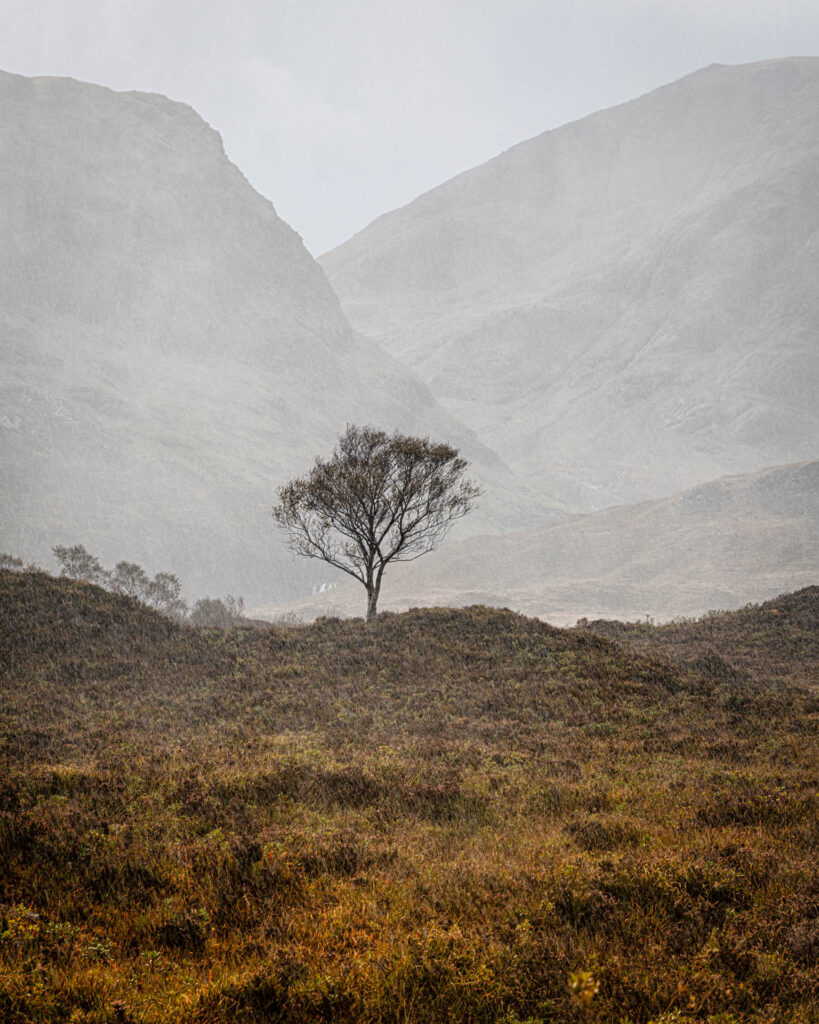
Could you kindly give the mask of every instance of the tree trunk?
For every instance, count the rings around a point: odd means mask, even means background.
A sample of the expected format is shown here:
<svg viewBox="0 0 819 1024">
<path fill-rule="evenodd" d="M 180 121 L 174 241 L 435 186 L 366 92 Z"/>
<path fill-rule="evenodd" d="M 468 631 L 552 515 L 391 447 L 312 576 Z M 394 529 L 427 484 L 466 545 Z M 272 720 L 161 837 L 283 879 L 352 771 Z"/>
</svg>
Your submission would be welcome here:
<svg viewBox="0 0 819 1024">
<path fill-rule="evenodd" d="M 366 622 L 375 619 L 376 615 L 377 602 L 379 597 L 380 585 L 374 584 L 367 587 L 367 607 Z"/>
</svg>

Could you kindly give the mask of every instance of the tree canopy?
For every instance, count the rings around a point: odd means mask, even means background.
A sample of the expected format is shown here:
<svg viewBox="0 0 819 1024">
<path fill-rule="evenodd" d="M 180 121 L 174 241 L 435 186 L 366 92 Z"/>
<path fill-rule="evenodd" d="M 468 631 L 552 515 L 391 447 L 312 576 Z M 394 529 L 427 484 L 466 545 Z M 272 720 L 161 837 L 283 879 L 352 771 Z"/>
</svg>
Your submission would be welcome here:
<svg viewBox="0 0 819 1024">
<path fill-rule="evenodd" d="M 279 490 L 273 517 L 286 532 L 293 550 L 299 554 L 320 559 L 361 581 L 367 591 L 367 619 L 376 614 L 383 573 L 390 562 L 413 560 L 436 548 L 453 522 L 472 510 L 481 488 L 463 476 L 469 464 L 454 447 L 420 438 L 352 425 L 342 434 L 330 459 L 317 458 L 309 475 L 292 480 Z"/>
</svg>

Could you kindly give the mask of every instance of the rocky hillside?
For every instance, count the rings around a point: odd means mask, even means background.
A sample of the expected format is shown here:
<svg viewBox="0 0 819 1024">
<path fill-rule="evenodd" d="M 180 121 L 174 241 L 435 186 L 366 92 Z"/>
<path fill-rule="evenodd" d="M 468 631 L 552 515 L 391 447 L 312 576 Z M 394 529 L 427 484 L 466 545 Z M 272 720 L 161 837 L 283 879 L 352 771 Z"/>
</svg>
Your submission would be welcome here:
<svg viewBox="0 0 819 1024">
<path fill-rule="evenodd" d="M 715 65 L 635 100 L 533 138 L 384 216 L 321 260 L 352 323 L 416 369 L 443 403 L 466 420 L 511 464 L 587 510 L 660 496 L 722 475 L 816 457 L 819 433 L 817 330 L 819 321 L 819 58 L 794 58 L 736 67 Z"/>
<path fill-rule="evenodd" d="M 256 600 L 303 592 L 328 575 L 326 567 L 292 560 L 277 536 L 269 513 L 277 486 L 329 448 L 349 421 L 444 437 L 478 460 L 478 475 L 504 489 L 511 473 L 476 438 L 438 408 L 429 392 L 409 371 L 352 332 L 322 271 L 294 233 L 226 158 L 220 138 L 191 108 L 157 95 L 122 93 L 66 79 L 31 79 L 0 73 L 0 345 L 3 369 L 0 402 L 4 484 L 0 498 L 0 548 L 48 565 L 51 545 L 83 543 L 109 563 L 122 558 L 180 574 L 190 594 L 240 592 Z"/>
<path fill-rule="evenodd" d="M 561 624 L 573 623 L 580 617 L 655 618 L 700 615 L 712 609 L 731 609 L 775 596 L 791 588 L 808 586 L 819 580 L 819 461 L 774 468 L 755 474 L 720 479 L 666 498 L 574 517 L 535 530 L 465 539 L 448 545 L 418 561 L 393 567 L 385 576 L 381 607 L 398 610 L 425 604 L 488 604 L 508 607 Z M 326 613 L 363 615 L 363 587 L 349 584 L 294 606 L 305 616 Z"/>
</svg>

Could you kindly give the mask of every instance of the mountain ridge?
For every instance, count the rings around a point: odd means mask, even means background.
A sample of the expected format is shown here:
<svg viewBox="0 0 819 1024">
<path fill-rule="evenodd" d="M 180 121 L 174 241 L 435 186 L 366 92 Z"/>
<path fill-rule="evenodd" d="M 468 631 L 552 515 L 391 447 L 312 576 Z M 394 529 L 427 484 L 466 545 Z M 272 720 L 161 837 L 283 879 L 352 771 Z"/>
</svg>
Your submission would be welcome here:
<svg viewBox="0 0 819 1024">
<path fill-rule="evenodd" d="M 819 375 L 813 338 L 819 319 L 813 283 L 819 266 L 819 224 L 816 217 L 819 98 L 819 58 L 796 58 L 751 65 L 711 67 L 628 102 L 541 134 L 454 178 L 380 219 L 320 259 L 352 322 L 416 369 L 443 404 L 469 423 L 520 473 L 534 475 L 585 510 L 654 497 L 719 476 L 816 456 L 819 429 L 810 387 Z"/>
<path fill-rule="evenodd" d="M 442 409 L 416 375 L 351 329 L 324 274 L 295 233 L 226 157 L 220 136 L 188 106 L 155 94 L 125 93 L 58 77 L 31 79 L 4 73 L 0 76 L 0 328 L 4 373 L 0 402 L 6 484 L 0 503 L 0 546 L 42 563 L 54 544 L 82 543 L 106 561 L 135 560 L 151 570 L 176 571 L 193 593 L 244 592 L 251 601 L 304 592 L 327 576 L 327 568 L 292 561 L 269 516 L 277 487 L 331 447 L 348 422 L 374 422 L 386 428 L 443 437 L 461 447 L 495 491 L 511 490 L 512 473 L 478 437 Z M 504 514 L 486 507 L 487 523 Z"/>
</svg>

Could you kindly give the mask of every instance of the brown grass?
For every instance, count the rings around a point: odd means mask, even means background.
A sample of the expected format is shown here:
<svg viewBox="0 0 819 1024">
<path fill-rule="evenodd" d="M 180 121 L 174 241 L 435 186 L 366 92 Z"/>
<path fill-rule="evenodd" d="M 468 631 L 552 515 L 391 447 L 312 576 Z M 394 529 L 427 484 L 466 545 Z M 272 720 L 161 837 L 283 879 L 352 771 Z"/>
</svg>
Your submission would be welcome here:
<svg viewBox="0 0 819 1024">
<path fill-rule="evenodd" d="M 372 622 L 326 620 L 304 627 L 199 631 L 173 624 L 129 601 L 87 585 L 29 573 L 0 575 L 0 1020 L 48 1022 L 470 1021 L 500 1023 L 573 1021 L 809 1022 L 818 1015 L 819 871 L 816 858 L 817 698 L 809 682 L 816 651 L 817 588 L 793 596 L 772 622 L 766 608 L 624 636 L 626 646 L 589 629 L 564 631 L 504 611 L 430 609 Z"/>
</svg>

